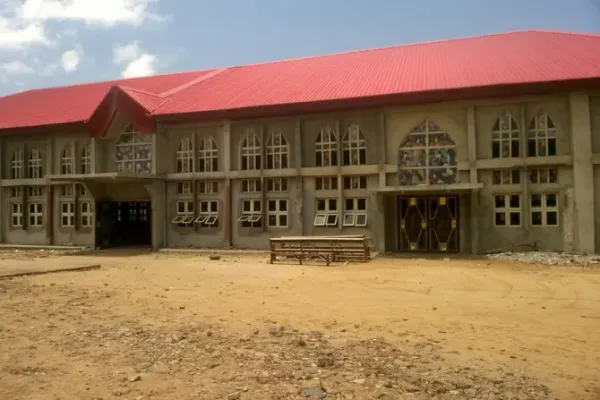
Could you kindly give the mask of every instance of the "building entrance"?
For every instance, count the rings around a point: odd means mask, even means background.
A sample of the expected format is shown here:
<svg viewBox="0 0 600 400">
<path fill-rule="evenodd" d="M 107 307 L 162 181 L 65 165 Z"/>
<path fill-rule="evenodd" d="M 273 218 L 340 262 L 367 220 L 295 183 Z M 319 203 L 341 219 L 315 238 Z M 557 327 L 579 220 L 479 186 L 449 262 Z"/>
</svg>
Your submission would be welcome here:
<svg viewBox="0 0 600 400">
<path fill-rule="evenodd" d="M 96 246 L 101 248 L 116 247 L 141 246 L 152 246 L 151 202 L 128 202 L 98 201 L 96 208 L 96 224 L 97 228 L 96 241 Z"/>
</svg>

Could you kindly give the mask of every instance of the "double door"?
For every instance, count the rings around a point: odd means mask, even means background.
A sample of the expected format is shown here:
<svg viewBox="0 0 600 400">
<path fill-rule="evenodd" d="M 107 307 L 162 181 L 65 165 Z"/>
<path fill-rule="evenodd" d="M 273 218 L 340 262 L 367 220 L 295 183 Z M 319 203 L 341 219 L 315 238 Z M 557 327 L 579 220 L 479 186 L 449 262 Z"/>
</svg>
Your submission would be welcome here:
<svg viewBox="0 0 600 400">
<path fill-rule="evenodd" d="M 459 248 L 458 233 L 458 196 L 422 196 L 420 197 L 398 197 L 399 233 L 399 250 L 403 252 L 458 252 Z"/>
</svg>

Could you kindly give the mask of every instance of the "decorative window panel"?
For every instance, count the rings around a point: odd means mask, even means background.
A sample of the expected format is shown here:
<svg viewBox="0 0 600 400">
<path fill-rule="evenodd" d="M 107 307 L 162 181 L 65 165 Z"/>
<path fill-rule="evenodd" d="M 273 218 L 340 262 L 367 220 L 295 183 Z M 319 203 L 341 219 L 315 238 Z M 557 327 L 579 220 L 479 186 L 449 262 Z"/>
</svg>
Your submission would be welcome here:
<svg viewBox="0 0 600 400">
<path fill-rule="evenodd" d="M 261 143 L 259 138 L 253 129 L 248 129 L 241 143 L 241 170 L 257 170 L 261 168 Z"/>
<path fill-rule="evenodd" d="M 496 170 L 492 171 L 492 185 L 503 185 L 520 184 L 520 169 L 505 169 L 503 170 Z"/>
<path fill-rule="evenodd" d="M 422 124 L 413 129 L 402 142 L 400 146 L 398 160 L 398 180 L 401 185 L 434 184 L 451 184 L 457 182 L 456 146 L 450 135 L 432 122 L 425 120 Z"/>
<path fill-rule="evenodd" d="M 536 116 L 530 123 L 528 127 L 527 137 L 528 147 L 528 151 L 527 155 L 530 157 L 536 157 L 553 156 L 557 154 L 556 141 L 556 128 L 551 118 L 544 112 L 539 112 Z"/>
<path fill-rule="evenodd" d="M 530 183 L 535 184 L 558 183 L 558 168 L 538 168 L 529 170 L 529 179 Z"/>
<path fill-rule="evenodd" d="M 219 170 L 218 163 L 218 149 L 215 140 L 211 136 L 207 136 L 200 140 L 198 147 L 198 168 L 197 168 L 199 172 L 215 172 Z"/>
<path fill-rule="evenodd" d="M 530 201 L 531 223 L 532 226 L 558 226 L 558 193 L 535 193 L 530 195 Z"/>
<path fill-rule="evenodd" d="M 317 135 L 315 143 L 315 148 L 316 166 L 334 166 L 338 165 L 338 160 L 337 137 L 333 130 L 329 127 L 324 127 Z"/>
<path fill-rule="evenodd" d="M 266 147 L 266 158 L 267 162 L 266 169 L 279 169 L 288 168 L 289 148 L 286 138 L 281 132 L 272 132 L 269 136 Z"/>
<path fill-rule="evenodd" d="M 363 134 L 358 125 L 351 125 L 342 140 L 342 157 L 343 165 L 347 166 L 352 165 L 362 165 L 366 164 L 366 154 L 367 144 Z"/>
<path fill-rule="evenodd" d="M 141 173 L 152 173 L 153 164 L 152 149 L 153 136 L 137 132 L 131 125 L 118 138 L 115 149 L 115 157 L 118 172 Z"/>
<path fill-rule="evenodd" d="M 506 113 L 497 120 L 492 129 L 492 158 L 501 158 L 520 157 L 520 130 L 518 125 L 511 115 L 510 113 Z"/>
<path fill-rule="evenodd" d="M 494 196 L 494 222 L 495 226 L 521 226 L 521 196 L 518 194 L 499 194 Z"/>
</svg>

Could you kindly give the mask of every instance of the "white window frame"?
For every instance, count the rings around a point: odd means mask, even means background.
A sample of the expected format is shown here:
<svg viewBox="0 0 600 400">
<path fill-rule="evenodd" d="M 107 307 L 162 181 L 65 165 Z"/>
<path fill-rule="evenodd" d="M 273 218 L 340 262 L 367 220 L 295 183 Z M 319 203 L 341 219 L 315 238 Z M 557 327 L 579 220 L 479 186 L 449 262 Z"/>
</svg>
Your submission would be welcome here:
<svg viewBox="0 0 600 400">
<path fill-rule="evenodd" d="M 177 200 L 175 204 L 176 204 L 176 216 L 172 219 L 171 223 L 176 224 L 181 227 L 185 227 L 193 225 L 194 220 L 194 209 L 193 211 L 194 204 L 194 200 Z M 180 207 L 180 204 L 183 204 L 183 207 Z"/>
<path fill-rule="evenodd" d="M 256 132 L 252 129 L 247 129 L 240 145 L 240 170 L 260 170 L 262 159 L 261 155 L 262 151 L 260 138 Z"/>
<path fill-rule="evenodd" d="M 288 168 L 289 164 L 289 148 L 287 140 L 284 134 L 278 131 L 276 132 L 271 132 L 269 135 L 266 146 L 266 169 L 281 169 Z"/>
<path fill-rule="evenodd" d="M 367 189 L 367 177 L 363 175 L 355 175 L 351 176 L 345 176 L 342 178 L 343 184 L 343 190 Z"/>
<path fill-rule="evenodd" d="M 18 148 L 13 151 L 11 162 L 11 179 L 23 179 L 24 171 L 24 152 L 22 148 Z"/>
<path fill-rule="evenodd" d="M 28 216 L 29 220 L 28 227 L 43 227 L 43 202 L 28 202 L 29 211 Z"/>
<path fill-rule="evenodd" d="M 523 206 L 521 193 L 495 193 L 493 196 L 494 211 L 493 218 L 494 227 L 505 228 L 523 227 L 523 216 L 522 210 Z M 511 218 L 512 214 L 519 214 L 519 224 L 512 224 L 512 220 Z M 496 217 L 500 214 L 505 216 L 504 217 L 505 224 L 498 224 Z M 513 198 L 518 198 L 518 206 L 512 206 L 511 202 Z M 498 206 L 496 201 L 498 197 L 503 199 L 503 206 Z"/>
<path fill-rule="evenodd" d="M 153 135 L 140 133 L 130 124 L 121 134 L 117 140 L 115 146 L 115 161 L 118 172 L 143 173 L 152 173 L 154 164 L 153 155 Z"/>
<path fill-rule="evenodd" d="M 12 202 L 11 204 L 10 213 L 11 223 L 11 227 L 16 228 L 24 227 L 23 226 L 23 203 L 17 202 Z"/>
<path fill-rule="evenodd" d="M 176 173 L 190 173 L 194 171 L 194 154 L 193 143 L 191 138 L 187 136 L 183 136 L 180 140 L 177 146 L 176 153 Z"/>
<path fill-rule="evenodd" d="M 337 166 L 339 162 L 338 158 L 338 141 L 337 136 L 333 129 L 326 125 L 317 135 L 315 141 L 315 166 L 320 167 Z"/>
<path fill-rule="evenodd" d="M 218 226 L 218 221 L 220 213 L 219 201 L 214 199 L 208 200 L 202 200 L 198 201 L 198 215 L 194 222 L 206 227 L 213 227 Z"/>
<path fill-rule="evenodd" d="M 68 144 L 63 147 L 61 152 L 60 165 L 60 175 L 69 175 L 74 173 L 74 163 L 73 148 L 72 144 Z"/>
<path fill-rule="evenodd" d="M 43 170 L 43 159 L 40 150 L 36 148 L 32 148 L 29 153 L 28 164 L 28 178 L 32 179 L 36 179 L 43 178 L 44 175 Z"/>
<path fill-rule="evenodd" d="M 522 152 L 521 145 L 521 134 L 519 126 L 511 114 L 507 112 L 497 119 L 491 132 L 492 152 L 492 158 L 509 158 L 520 157 Z M 509 155 L 503 155 L 503 145 L 508 144 Z M 493 152 L 494 144 L 498 144 L 498 156 L 494 156 Z M 513 154 L 513 144 L 516 144 L 517 154 Z"/>
<path fill-rule="evenodd" d="M 336 176 L 328 176 L 324 177 L 317 177 L 315 181 L 315 190 L 319 191 L 324 190 L 337 190 L 338 188 L 338 177 Z"/>
<path fill-rule="evenodd" d="M 559 220 L 559 192 L 546 192 L 542 193 L 530 193 L 530 222 L 532 227 L 557 227 L 560 225 Z M 542 224 L 533 225 L 533 213 L 541 213 L 542 220 Z M 548 213 L 556 213 L 556 224 L 548 224 Z M 541 206 L 533 206 L 533 200 L 534 196 L 541 196 Z M 555 196 L 556 202 L 554 206 L 548 206 L 548 196 Z"/>
<path fill-rule="evenodd" d="M 218 165 L 219 160 L 218 155 L 218 148 L 216 142 L 212 136 L 205 136 L 199 141 L 198 148 L 198 172 L 215 172 L 219 170 Z"/>
<path fill-rule="evenodd" d="M 91 174 L 92 172 L 92 160 L 91 145 L 88 143 L 83 147 L 81 151 L 81 155 L 80 172 L 83 174 Z"/>
<path fill-rule="evenodd" d="M 492 185 L 498 186 L 503 185 L 516 185 L 521 183 L 521 169 L 503 169 L 499 170 L 492 170 Z"/>
<path fill-rule="evenodd" d="M 353 123 L 347 130 L 342 139 L 342 165 L 346 166 L 359 165 L 367 165 L 367 142 L 363 133 L 359 126 Z"/>
<path fill-rule="evenodd" d="M 244 193 L 256 193 L 261 192 L 261 186 L 262 188 L 261 179 L 244 179 L 241 183 L 241 192 Z"/>
<path fill-rule="evenodd" d="M 271 228 L 287 228 L 289 225 L 289 203 L 287 199 L 267 199 L 267 226 Z M 271 225 L 271 217 L 275 217 L 275 223 Z M 285 224 L 281 224 L 281 217 L 285 217 Z M 274 209 L 270 209 L 272 204 L 275 205 Z M 285 204 L 284 209 L 280 205 Z"/>
<path fill-rule="evenodd" d="M 339 208 L 338 199 L 336 198 L 316 198 L 315 201 L 315 216 L 312 224 L 316 227 L 337 227 L 338 225 L 339 214 L 338 212 Z M 324 207 L 319 207 L 320 202 L 323 202 Z M 333 204 L 335 204 L 335 208 L 330 207 Z"/>
<path fill-rule="evenodd" d="M 555 156 L 557 152 L 556 127 L 553 121 L 546 112 L 540 112 L 532 119 L 528 127 L 527 136 L 527 157 L 538 157 Z M 538 144 L 541 141 L 545 143 L 546 154 L 540 154 Z M 533 142 L 535 146 L 535 154 L 529 154 L 529 145 Z M 554 154 L 549 154 L 550 142 L 554 142 Z"/>
<path fill-rule="evenodd" d="M 84 201 L 80 201 L 79 206 L 80 214 L 79 212 L 80 226 L 82 228 L 89 228 L 93 227 L 94 217 L 94 213 L 92 209 L 92 202 L 86 200 Z"/>
<path fill-rule="evenodd" d="M 363 197 L 358 197 L 354 198 L 348 198 L 344 199 L 344 211 L 342 223 L 343 227 L 363 227 L 367 226 L 368 219 L 367 206 L 367 199 Z M 352 207 L 348 209 L 347 205 L 348 201 L 352 201 Z M 360 207 L 360 202 L 364 202 L 364 207 Z"/>
<path fill-rule="evenodd" d="M 267 181 L 267 192 L 286 192 L 288 189 L 288 182 L 287 178 L 268 178 Z"/>
<path fill-rule="evenodd" d="M 252 228 L 262 227 L 262 201 L 259 199 L 241 199 L 241 214 L 238 218 L 238 222 L 250 224 Z M 249 204 L 249 207 L 245 207 L 244 204 Z M 258 204 L 258 207 L 255 206 Z"/>
<path fill-rule="evenodd" d="M 60 201 L 60 226 L 64 228 L 71 228 L 75 226 L 75 205 L 74 201 Z"/>
<path fill-rule="evenodd" d="M 558 167 L 546 167 L 544 168 L 533 168 L 528 171 L 528 175 L 529 183 L 534 184 L 554 184 L 558 183 Z M 551 171 L 555 172 L 552 175 Z"/>
</svg>

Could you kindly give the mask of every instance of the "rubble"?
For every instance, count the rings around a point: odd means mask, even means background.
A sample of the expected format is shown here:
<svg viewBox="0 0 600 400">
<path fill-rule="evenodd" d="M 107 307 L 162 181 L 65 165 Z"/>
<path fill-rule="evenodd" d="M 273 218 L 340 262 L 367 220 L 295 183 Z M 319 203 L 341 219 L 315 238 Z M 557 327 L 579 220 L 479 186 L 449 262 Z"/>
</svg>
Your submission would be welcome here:
<svg viewBox="0 0 600 400">
<path fill-rule="evenodd" d="M 562 252 L 550 252 L 532 251 L 530 252 L 509 252 L 497 253 L 488 255 L 488 258 L 493 259 L 506 261 L 517 262 L 532 264 L 537 264 L 561 266 L 582 266 L 584 267 L 600 265 L 600 255 L 596 254 L 589 254 Z"/>
</svg>

